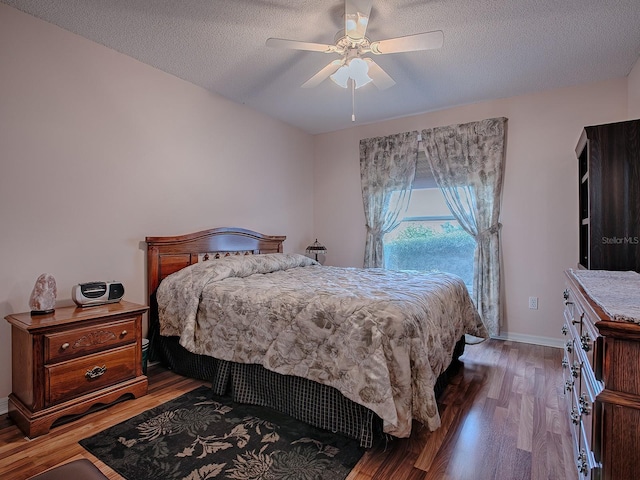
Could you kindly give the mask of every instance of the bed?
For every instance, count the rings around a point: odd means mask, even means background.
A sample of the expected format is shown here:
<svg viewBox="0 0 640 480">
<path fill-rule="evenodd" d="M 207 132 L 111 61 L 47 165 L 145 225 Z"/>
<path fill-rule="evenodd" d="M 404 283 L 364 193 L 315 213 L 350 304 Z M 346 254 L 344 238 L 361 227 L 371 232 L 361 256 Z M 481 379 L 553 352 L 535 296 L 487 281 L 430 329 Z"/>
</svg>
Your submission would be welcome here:
<svg viewBox="0 0 640 480">
<path fill-rule="evenodd" d="M 217 394 L 231 394 L 235 401 L 270 406 L 306 422 L 359 439 L 363 446 L 370 446 L 378 430 L 396 437 L 408 437 L 415 419 L 434 431 L 439 425 L 436 397 L 457 365 L 464 348 L 464 334 L 486 337 L 487 333 L 462 281 L 451 275 L 392 272 L 380 269 L 359 269 L 326 267 L 302 255 L 283 253 L 284 236 L 272 236 L 237 228 L 219 228 L 190 234 L 170 237 L 147 237 L 148 290 L 150 301 L 150 356 L 180 374 L 209 380 Z"/>
</svg>

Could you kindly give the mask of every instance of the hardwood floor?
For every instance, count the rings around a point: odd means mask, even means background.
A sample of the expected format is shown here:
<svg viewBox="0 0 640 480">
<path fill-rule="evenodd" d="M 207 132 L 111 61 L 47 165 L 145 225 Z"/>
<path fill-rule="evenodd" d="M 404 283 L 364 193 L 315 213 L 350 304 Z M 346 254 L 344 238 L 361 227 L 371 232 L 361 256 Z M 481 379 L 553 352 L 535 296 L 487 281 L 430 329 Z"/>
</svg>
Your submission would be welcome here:
<svg viewBox="0 0 640 480">
<path fill-rule="evenodd" d="M 394 441 L 387 449 L 382 446 L 366 453 L 347 480 L 361 479 L 462 480 L 476 479 L 515 480 L 578 479 L 573 457 L 568 417 L 566 413 L 561 366 L 562 350 L 548 347 L 506 341 L 490 340 L 482 344 L 467 347 L 462 359 L 464 366 L 445 391 L 439 402 L 442 427 L 434 432 L 429 432 L 417 425 L 410 439 Z"/>
<path fill-rule="evenodd" d="M 347 480 L 459 480 L 482 479 L 508 480 L 577 479 L 562 388 L 561 349 L 504 341 L 490 340 L 481 344 L 468 346 L 462 360 L 464 365 L 440 398 L 441 428 L 431 433 L 417 423 L 410 438 L 381 444 L 366 452 Z M 201 385 L 206 383 L 180 377 L 160 367 L 149 367 L 149 394 L 139 399 L 126 401 L 52 429 L 48 435 L 28 441 L 5 415 L 0 419 L 0 478 L 21 480 L 59 464 L 83 457 L 89 458 L 111 479 L 121 479 L 119 475 L 82 448 L 78 441 Z"/>
</svg>

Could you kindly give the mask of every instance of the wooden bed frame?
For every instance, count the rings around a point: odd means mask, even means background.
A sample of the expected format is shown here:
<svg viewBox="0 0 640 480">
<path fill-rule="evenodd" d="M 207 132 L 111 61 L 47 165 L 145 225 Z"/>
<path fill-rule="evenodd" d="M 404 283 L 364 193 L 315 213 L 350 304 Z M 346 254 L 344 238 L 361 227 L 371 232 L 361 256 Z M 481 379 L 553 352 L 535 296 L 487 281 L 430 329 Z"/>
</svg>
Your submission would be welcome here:
<svg viewBox="0 0 640 480">
<path fill-rule="evenodd" d="M 147 283 L 149 300 L 155 292 L 161 281 L 167 276 L 190 265 L 198 262 L 199 254 L 214 253 L 252 252 L 253 254 L 282 253 L 285 236 L 270 236 L 242 228 L 226 227 L 212 229 L 190 234 L 176 236 L 154 237 L 146 237 L 147 249 Z"/>
<path fill-rule="evenodd" d="M 225 362 L 205 356 L 191 353 L 178 344 L 178 337 L 161 337 L 159 333 L 155 293 L 161 281 L 167 276 L 199 261 L 203 254 L 222 256 L 237 254 L 253 254 L 282 253 L 285 236 L 271 236 L 240 228 L 227 227 L 212 229 L 186 235 L 146 238 L 149 306 L 150 359 L 154 359 L 154 351 L 159 352 L 157 357 L 170 368 L 183 375 L 212 381 L 214 391 L 223 394 L 223 383 L 228 384 L 227 376 Z M 301 401 L 300 410 L 295 406 L 283 412 L 321 428 L 326 428 L 360 439 L 362 446 L 370 447 L 375 431 L 381 432 L 381 420 L 373 412 L 349 400 L 333 388 L 309 380 L 296 378 L 293 382 L 301 381 L 308 382 L 304 388 L 322 396 L 340 408 L 350 420 L 345 422 L 339 417 L 332 426 L 315 423 L 318 413 L 307 414 L 308 406 Z M 464 335 L 456 346 L 451 363 L 444 373 L 439 376 L 435 389 L 437 397 L 461 365 L 457 358 L 464 352 Z M 265 369 L 259 375 L 272 375 L 268 381 L 274 383 L 295 378 L 276 374 Z M 297 392 L 298 384 L 283 384 L 283 392 Z M 270 405 L 266 403 L 256 403 L 279 409 L 281 405 Z M 263 367 L 256 365 L 240 367 Z M 339 427 L 346 423 L 348 427 Z"/>
</svg>

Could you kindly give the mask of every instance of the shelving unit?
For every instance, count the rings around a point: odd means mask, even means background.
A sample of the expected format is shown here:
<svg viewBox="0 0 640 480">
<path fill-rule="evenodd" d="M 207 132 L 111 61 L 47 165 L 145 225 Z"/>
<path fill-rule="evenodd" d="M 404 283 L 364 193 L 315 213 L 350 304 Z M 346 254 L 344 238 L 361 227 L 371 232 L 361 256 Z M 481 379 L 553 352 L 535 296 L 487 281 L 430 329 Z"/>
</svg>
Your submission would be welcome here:
<svg viewBox="0 0 640 480">
<path fill-rule="evenodd" d="M 578 159 L 579 201 L 579 267 L 589 269 L 640 271 L 640 119 L 623 122 L 585 127 L 576 148 L 576 154 Z"/>
</svg>

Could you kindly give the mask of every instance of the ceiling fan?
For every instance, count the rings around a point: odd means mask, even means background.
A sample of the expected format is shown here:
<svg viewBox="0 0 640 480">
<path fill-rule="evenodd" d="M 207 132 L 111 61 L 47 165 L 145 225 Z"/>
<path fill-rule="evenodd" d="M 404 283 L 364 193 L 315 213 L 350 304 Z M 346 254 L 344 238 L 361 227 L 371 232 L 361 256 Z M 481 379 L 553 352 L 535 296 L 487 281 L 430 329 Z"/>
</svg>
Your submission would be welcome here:
<svg viewBox="0 0 640 480">
<path fill-rule="evenodd" d="M 371 41 L 366 34 L 372 4 L 372 0 L 345 0 L 345 29 L 337 34 L 338 39 L 334 45 L 313 43 L 277 38 L 267 38 L 266 45 L 270 47 L 338 54 L 340 58 L 331 62 L 303 84 L 303 88 L 315 87 L 329 77 L 337 84 L 344 88 L 350 86 L 354 90 L 371 82 L 381 91 L 394 85 L 395 81 L 371 58 L 364 55 L 370 54 L 379 55 L 441 48 L 443 44 L 443 32 L 439 30 L 378 41 Z"/>
</svg>

